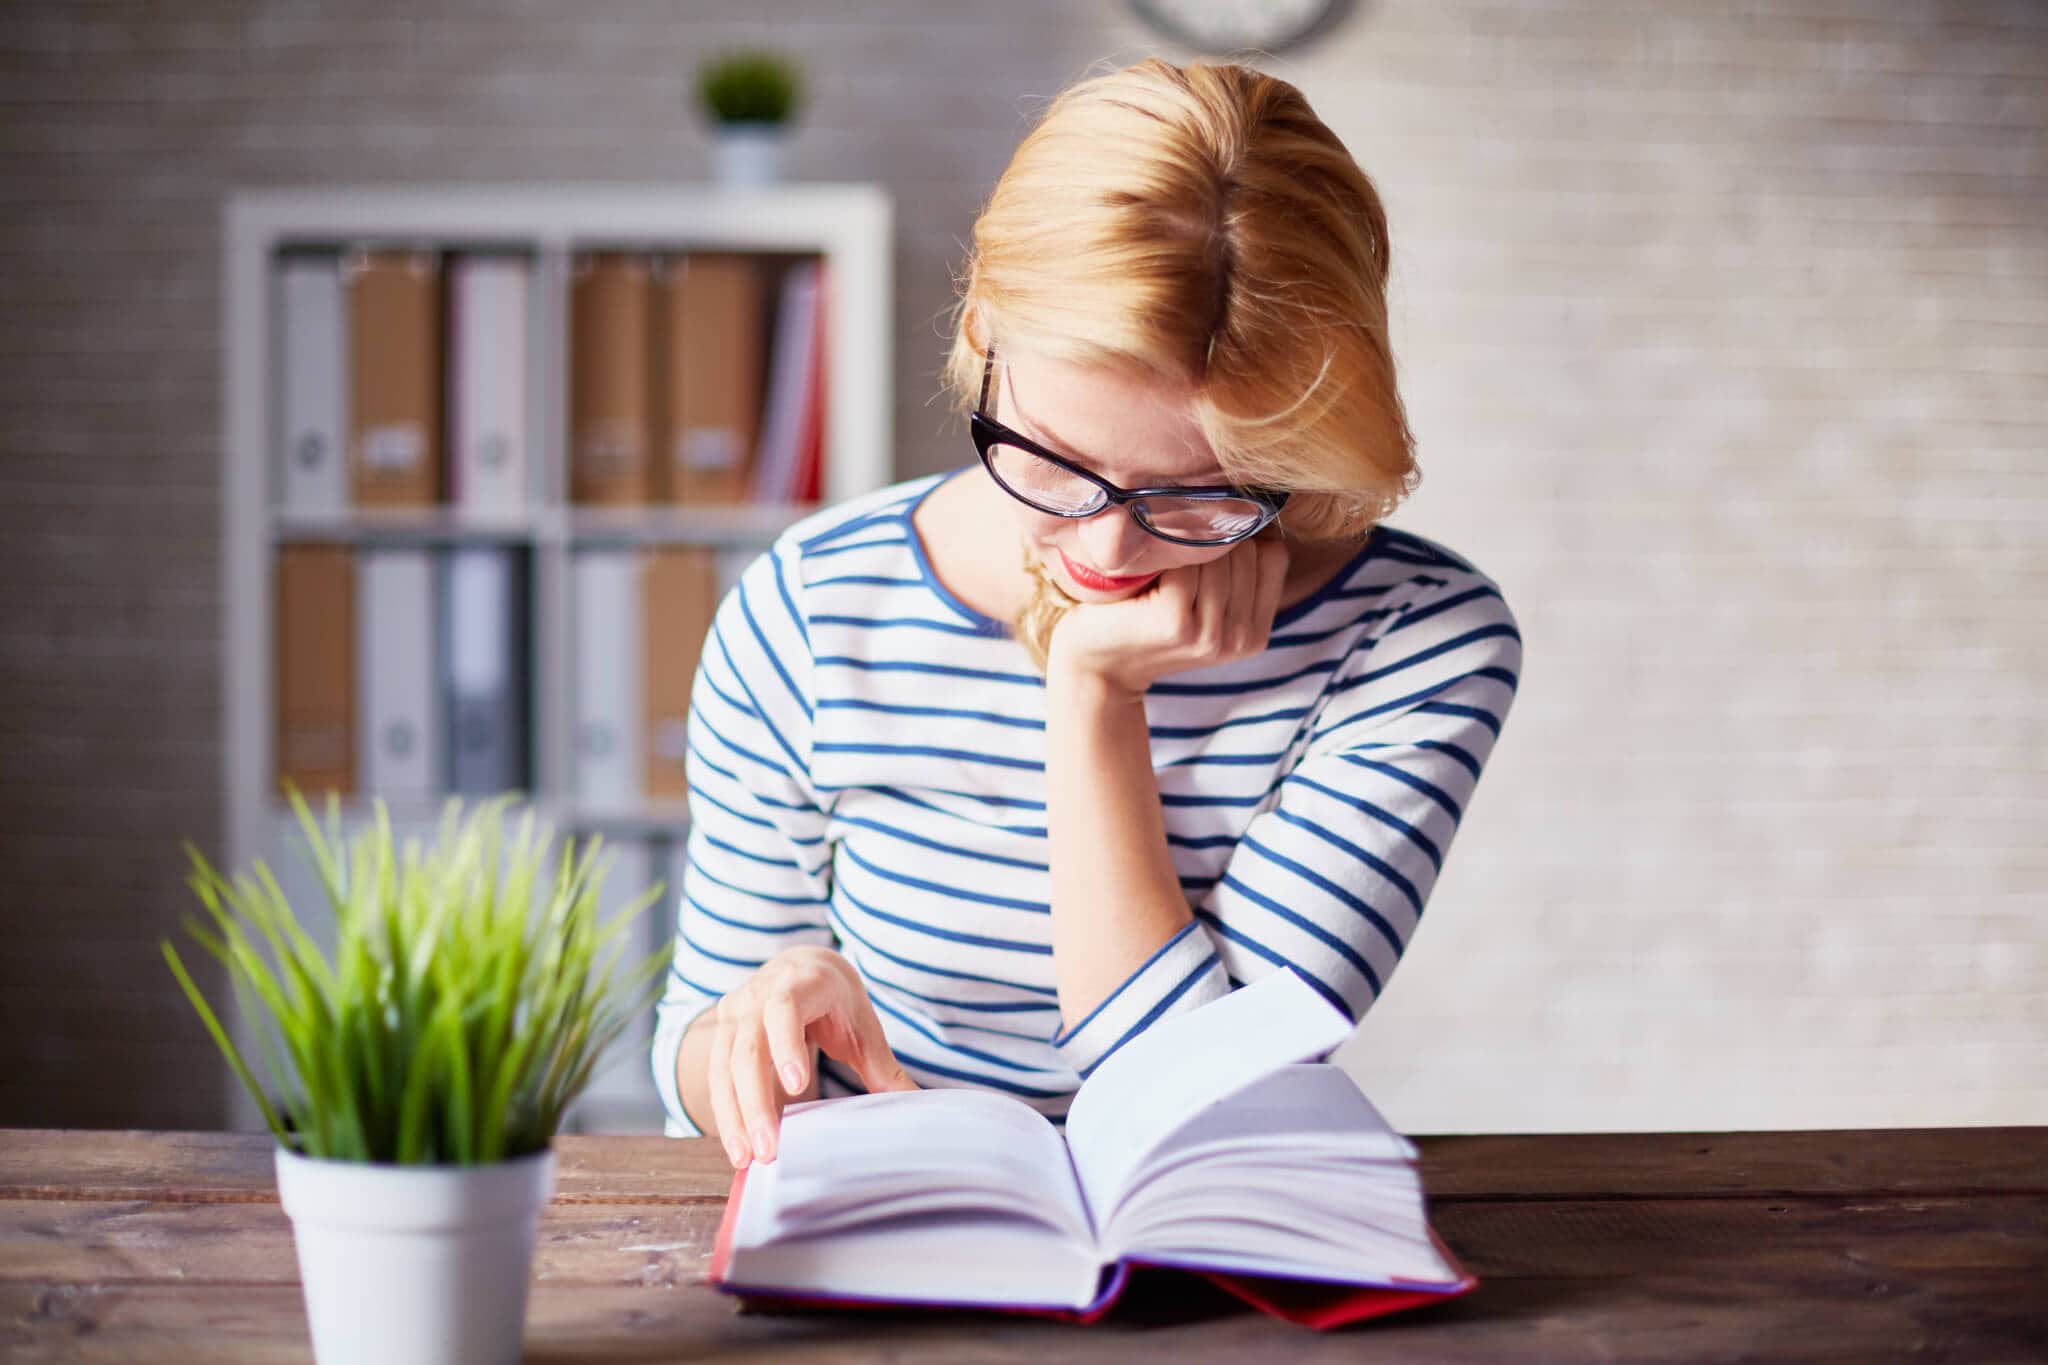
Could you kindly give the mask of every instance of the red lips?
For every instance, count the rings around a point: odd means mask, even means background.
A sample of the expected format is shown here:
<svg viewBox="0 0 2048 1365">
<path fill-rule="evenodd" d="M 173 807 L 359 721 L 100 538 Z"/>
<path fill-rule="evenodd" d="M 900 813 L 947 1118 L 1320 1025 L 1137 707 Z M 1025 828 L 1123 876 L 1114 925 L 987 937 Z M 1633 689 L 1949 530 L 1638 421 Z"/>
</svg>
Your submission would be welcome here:
<svg viewBox="0 0 2048 1365">
<path fill-rule="evenodd" d="M 1130 577 L 1110 577 L 1076 564 L 1061 550 L 1060 556 L 1069 575 L 1082 586 L 1099 591 L 1118 591 L 1146 584 L 1158 576 L 1158 572 Z"/>
</svg>

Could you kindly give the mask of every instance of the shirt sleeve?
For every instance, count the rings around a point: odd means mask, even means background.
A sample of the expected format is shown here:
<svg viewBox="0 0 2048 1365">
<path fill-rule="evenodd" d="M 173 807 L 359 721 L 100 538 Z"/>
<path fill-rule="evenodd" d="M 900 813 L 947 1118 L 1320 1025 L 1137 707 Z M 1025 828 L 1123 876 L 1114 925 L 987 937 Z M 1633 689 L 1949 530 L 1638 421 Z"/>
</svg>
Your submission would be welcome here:
<svg viewBox="0 0 2048 1365">
<path fill-rule="evenodd" d="M 692 687 L 685 762 L 689 819 L 677 899 L 673 963 L 657 1011 L 650 1058 L 670 1137 L 701 1135 L 681 1104 L 675 1069 L 683 1034 L 695 1018 L 777 953 L 795 944 L 832 944 L 827 909 L 831 888 L 831 862 L 824 831 L 827 820 L 808 778 L 813 708 L 811 654 L 801 609 L 796 546 L 785 539 L 753 562 L 721 602 L 705 641 Z"/>
<path fill-rule="evenodd" d="M 1195 1007 L 1282 966 L 1293 968 L 1356 1023 L 1383 990 L 1413 933 L 1512 705 L 1521 669 L 1521 637 L 1514 617 L 1495 584 L 1475 572 L 1411 599 L 1351 653 L 1336 674 L 1299 760 L 1276 784 L 1241 836 L 1219 880 L 1192 907 L 1194 919 L 1072 1030 L 1052 1041 L 1084 1077 L 1119 1046 L 1160 1018 Z"/>
</svg>

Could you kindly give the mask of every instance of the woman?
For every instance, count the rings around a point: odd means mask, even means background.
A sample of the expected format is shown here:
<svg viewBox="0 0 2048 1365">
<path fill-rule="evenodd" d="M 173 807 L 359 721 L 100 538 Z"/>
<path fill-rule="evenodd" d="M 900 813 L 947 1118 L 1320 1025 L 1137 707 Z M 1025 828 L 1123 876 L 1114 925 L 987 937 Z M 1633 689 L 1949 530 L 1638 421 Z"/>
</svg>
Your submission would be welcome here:
<svg viewBox="0 0 2048 1365">
<path fill-rule="evenodd" d="M 1517 688 L 1521 639 L 1495 584 L 1434 542 L 1378 525 L 1418 481 L 1385 326 L 1385 218 L 1373 186 L 1292 85 L 1241 66 L 1173 66 L 1155 59 L 1069 87 L 1023 142 L 976 224 L 945 377 L 980 457 L 960 471 L 900 483 L 816 514 L 779 538 L 720 605 L 695 684 L 688 762 L 691 814 L 674 961 L 651 1054 L 673 1135 L 720 1134 L 735 1165 L 773 1160 L 779 1115 L 795 1099 L 926 1085 L 996 1087 L 1059 1121 L 1082 1078 L 1139 1030 L 1288 965 L 1356 1019 L 1381 992 L 1415 926 Z"/>
</svg>

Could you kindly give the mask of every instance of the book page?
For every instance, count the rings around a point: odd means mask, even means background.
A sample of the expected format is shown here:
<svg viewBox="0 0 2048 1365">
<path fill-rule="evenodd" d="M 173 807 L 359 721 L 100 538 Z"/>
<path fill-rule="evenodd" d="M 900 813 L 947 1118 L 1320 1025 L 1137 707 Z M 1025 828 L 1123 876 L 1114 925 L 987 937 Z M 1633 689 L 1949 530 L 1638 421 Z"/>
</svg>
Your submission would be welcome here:
<svg viewBox="0 0 2048 1365">
<path fill-rule="evenodd" d="M 1141 1260 L 1381 1285 L 1405 1281 L 1449 1285 L 1460 1276 L 1438 1256 L 1428 1229 L 1414 1146 L 1388 1124 L 1344 1070 L 1326 1062 L 1288 1065 L 1195 1114 L 1153 1149 L 1120 1190 L 1115 1207 L 1098 1213 L 1104 1254 Z"/>
<path fill-rule="evenodd" d="M 1198 1112 L 1287 1065 L 1321 1057 L 1347 1038 L 1353 1027 L 1345 1015 L 1291 970 L 1282 968 L 1200 1008 L 1156 1022 L 1105 1060 L 1079 1089 L 1069 1109 L 1065 1135 L 1088 1209 L 1106 1211 L 1149 1154 Z"/>
<path fill-rule="evenodd" d="M 740 1292 L 912 1304 L 1079 1309 L 1097 1298 L 1103 1277 L 1094 1249 L 1040 1222 L 1003 1213 L 954 1211 L 885 1218 L 822 1233 L 786 1227 L 776 1216 L 782 1159 L 748 1168 L 734 1231 L 731 1259 L 720 1282 Z"/>
<path fill-rule="evenodd" d="M 984 1209 L 1035 1217 L 1085 1246 L 1093 1243 L 1092 1226 L 1083 1207 L 1066 1147 L 1052 1122 L 1019 1100 L 978 1089 L 951 1088 L 885 1092 L 791 1105 L 783 1114 L 774 1182 L 775 1196 L 764 1227 L 775 1235 L 792 1235 L 920 1212 Z"/>
</svg>

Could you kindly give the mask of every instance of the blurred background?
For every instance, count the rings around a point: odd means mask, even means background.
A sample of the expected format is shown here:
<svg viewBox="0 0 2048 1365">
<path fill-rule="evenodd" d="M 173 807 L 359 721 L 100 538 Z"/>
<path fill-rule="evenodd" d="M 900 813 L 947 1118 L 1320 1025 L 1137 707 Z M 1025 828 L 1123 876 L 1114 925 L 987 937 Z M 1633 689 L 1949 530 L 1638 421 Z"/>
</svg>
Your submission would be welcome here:
<svg viewBox="0 0 2048 1365">
<path fill-rule="evenodd" d="M 194 909 L 179 841 L 227 856 L 227 684 L 230 611 L 224 201 L 261 187 L 609 184 L 707 190 L 720 172 L 694 73 L 720 52 L 767 45 L 796 64 L 807 93 L 788 126 L 780 183 L 861 186 L 889 203 L 886 393 L 870 394 L 892 436 L 868 482 L 944 470 L 973 458 L 936 382 L 953 280 L 977 209 L 1043 103 L 1098 62 L 1199 59 L 1198 31 L 1275 48 L 1254 62 L 1298 85 L 1379 186 L 1392 220 L 1394 336 L 1425 481 L 1393 523 L 1440 540 L 1496 578 L 1522 623 L 1527 660 L 1517 703 L 1403 967 L 1341 1055 L 1395 1124 L 1415 1133 L 2048 1123 L 2048 631 L 2048 10 L 2030 0 L 1676 0 L 1572 5 L 1426 0 L 1280 5 L 901 0 L 703 3 L 9 3 L 0 13 L 0 879 L 0 1126 L 224 1127 L 230 1077 L 156 947 Z M 1207 25 L 1259 11 L 1306 29 L 1247 37 Z"/>
</svg>

